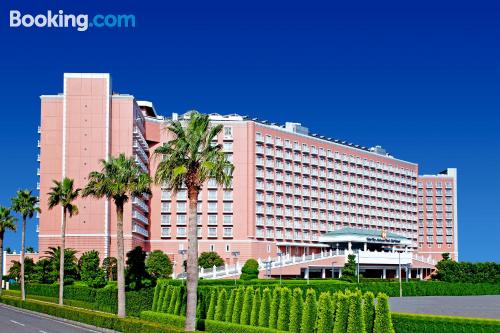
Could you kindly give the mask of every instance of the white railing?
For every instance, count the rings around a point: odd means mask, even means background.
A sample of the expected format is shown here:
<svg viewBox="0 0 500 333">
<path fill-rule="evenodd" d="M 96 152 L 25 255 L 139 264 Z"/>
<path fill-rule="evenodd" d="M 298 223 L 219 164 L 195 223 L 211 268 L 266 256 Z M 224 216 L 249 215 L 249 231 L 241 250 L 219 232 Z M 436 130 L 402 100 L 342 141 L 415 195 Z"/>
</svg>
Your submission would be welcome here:
<svg viewBox="0 0 500 333">
<path fill-rule="evenodd" d="M 137 210 L 133 210 L 133 214 L 132 217 L 144 223 L 145 224 L 149 224 L 149 222 L 147 218 L 139 212 Z"/>
<path fill-rule="evenodd" d="M 430 256 L 426 256 L 428 257 L 421 255 L 413 255 L 412 258 L 414 260 L 429 264 L 434 265 L 438 264 L 437 263 L 436 260 L 435 260 Z"/>
<path fill-rule="evenodd" d="M 138 141 L 145 150 L 146 150 L 149 148 L 147 142 L 144 137 L 139 128 L 135 126 L 133 130 L 134 137 L 135 136 L 136 136 Z"/>
<path fill-rule="evenodd" d="M 149 237 L 149 234 L 147 230 L 141 226 L 137 224 L 134 223 L 133 226 L 132 232 L 141 234 L 142 235 L 145 237 Z"/>
<path fill-rule="evenodd" d="M 147 173 L 149 172 L 148 168 L 144 162 L 137 156 L 135 156 L 135 161 L 138 166 L 143 170 L 143 172 Z"/>
<path fill-rule="evenodd" d="M 143 200 L 137 197 L 134 197 L 133 200 L 133 204 L 138 206 L 144 211 L 147 213 L 149 212 L 149 208 Z"/>
</svg>

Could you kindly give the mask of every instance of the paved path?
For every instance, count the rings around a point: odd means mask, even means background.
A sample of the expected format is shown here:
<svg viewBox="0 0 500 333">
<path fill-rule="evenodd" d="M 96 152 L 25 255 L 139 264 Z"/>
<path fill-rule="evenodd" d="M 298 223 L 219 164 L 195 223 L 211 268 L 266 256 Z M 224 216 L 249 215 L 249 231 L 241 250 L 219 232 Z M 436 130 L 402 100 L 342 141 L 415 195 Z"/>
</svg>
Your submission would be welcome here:
<svg viewBox="0 0 500 333">
<path fill-rule="evenodd" d="M 500 295 L 491 295 L 486 296 L 437 296 L 415 297 L 405 297 L 401 298 L 395 297 L 390 298 L 391 311 L 396 312 L 418 313 L 425 314 L 445 315 L 471 317 L 488 318 L 500 319 Z"/>
<path fill-rule="evenodd" d="M 93 329 L 80 326 L 76 323 L 72 322 L 71 323 L 62 321 L 54 317 L 49 317 L 20 309 L 0 304 L 0 332 L 5 333 L 85 333 L 103 332 L 98 328 Z"/>
</svg>

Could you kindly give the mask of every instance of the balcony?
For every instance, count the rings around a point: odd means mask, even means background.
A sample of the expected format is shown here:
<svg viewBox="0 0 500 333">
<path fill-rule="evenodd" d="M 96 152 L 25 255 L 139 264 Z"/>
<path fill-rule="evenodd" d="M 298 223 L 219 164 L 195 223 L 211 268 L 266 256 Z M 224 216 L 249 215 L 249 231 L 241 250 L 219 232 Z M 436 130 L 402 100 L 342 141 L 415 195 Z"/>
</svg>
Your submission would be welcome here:
<svg viewBox="0 0 500 333">
<path fill-rule="evenodd" d="M 138 220 L 147 225 L 148 224 L 149 224 L 148 218 L 146 217 L 138 211 L 137 210 L 133 210 L 133 212 L 132 217 L 137 220 Z"/>
<path fill-rule="evenodd" d="M 132 231 L 133 233 L 137 233 L 145 237 L 149 237 L 149 234 L 147 230 L 141 226 L 137 224 L 134 223 L 133 226 Z"/>
<path fill-rule="evenodd" d="M 137 197 L 134 197 L 132 203 L 142 209 L 145 213 L 149 213 L 149 208 L 143 200 Z"/>
</svg>

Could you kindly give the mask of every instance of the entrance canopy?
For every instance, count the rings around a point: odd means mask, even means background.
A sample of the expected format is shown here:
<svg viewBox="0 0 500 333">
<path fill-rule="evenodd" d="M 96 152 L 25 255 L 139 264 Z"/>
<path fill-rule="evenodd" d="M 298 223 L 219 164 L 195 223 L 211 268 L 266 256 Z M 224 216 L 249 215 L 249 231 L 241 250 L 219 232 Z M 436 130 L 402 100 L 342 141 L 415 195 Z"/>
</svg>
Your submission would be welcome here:
<svg viewBox="0 0 500 333">
<path fill-rule="evenodd" d="M 319 242 L 326 243 L 361 243 L 381 245 L 403 246 L 411 246 L 411 240 L 401 235 L 390 232 L 384 230 L 360 229 L 348 227 L 328 232 L 319 237 Z"/>
</svg>

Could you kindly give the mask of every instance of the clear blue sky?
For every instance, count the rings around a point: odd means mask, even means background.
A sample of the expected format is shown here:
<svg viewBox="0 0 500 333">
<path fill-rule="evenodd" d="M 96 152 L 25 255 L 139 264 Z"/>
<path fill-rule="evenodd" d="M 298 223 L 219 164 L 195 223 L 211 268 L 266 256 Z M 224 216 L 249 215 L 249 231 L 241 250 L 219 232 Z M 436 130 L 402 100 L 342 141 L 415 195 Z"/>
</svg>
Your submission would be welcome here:
<svg viewBox="0 0 500 333">
<path fill-rule="evenodd" d="M 152 100 L 161 114 L 197 109 L 202 112 L 237 113 L 267 119 L 275 122 L 298 121 L 316 132 L 366 146 L 381 145 L 396 157 L 419 163 L 420 173 L 436 173 L 448 167 L 457 167 L 459 174 L 459 249 L 461 259 L 471 261 L 500 260 L 499 242 L 500 224 L 499 130 L 500 82 L 500 10 L 498 1 L 393 1 L 248 1 L 245 5 L 238 1 L 95 1 L 87 0 L 72 4 L 66 1 L 11 1 L 1 4 L 0 96 L 1 100 L 0 144 L 2 150 L 0 204 L 6 205 L 18 188 L 34 188 L 36 184 L 37 127 L 40 118 L 39 95 L 62 92 L 63 72 L 108 72 L 112 74 L 114 91 L 134 94 L 137 98 Z M 136 14 L 137 28 L 128 30 L 94 29 L 87 32 L 42 29 L 16 30 L 8 28 L 8 13 L 11 8 L 33 13 L 62 9 L 67 13 L 119 13 Z M 6 246 L 19 250 L 20 233 L 6 235 Z M 34 219 L 30 223 L 27 245 L 37 246 Z"/>
</svg>

